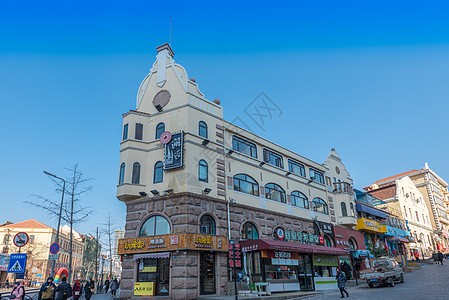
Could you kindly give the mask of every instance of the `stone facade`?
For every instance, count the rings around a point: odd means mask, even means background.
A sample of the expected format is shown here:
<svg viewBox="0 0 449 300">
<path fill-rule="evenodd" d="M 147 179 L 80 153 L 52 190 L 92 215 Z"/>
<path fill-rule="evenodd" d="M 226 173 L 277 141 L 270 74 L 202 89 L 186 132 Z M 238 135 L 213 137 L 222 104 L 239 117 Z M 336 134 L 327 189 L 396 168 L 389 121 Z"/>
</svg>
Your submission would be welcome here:
<svg viewBox="0 0 449 300">
<path fill-rule="evenodd" d="M 225 200 L 207 196 L 190 193 L 181 193 L 172 195 L 150 197 L 127 201 L 126 231 L 125 238 L 139 237 L 140 228 L 149 217 L 156 215 L 164 216 L 169 222 L 173 233 L 199 233 L 200 218 L 207 213 L 216 220 L 216 234 L 222 236 L 228 236 L 227 204 Z M 244 223 L 249 221 L 255 225 L 259 232 L 260 238 L 272 239 L 275 228 L 280 226 L 286 230 L 299 231 L 315 234 L 313 223 L 307 220 L 280 213 L 238 204 L 230 203 L 229 208 L 231 235 L 231 239 L 241 239 L 241 230 Z M 193 299 L 199 296 L 199 251 L 185 251 L 185 253 L 172 252 L 170 263 L 170 279 L 170 297 L 174 299 Z M 121 299 L 133 299 L 133 285 L 137 278 L 137 263 L 132 259 L 132 255 L 123 256 L 122 271 Z M 225 285 L 227 281 L 227 252 L 217 252 L 216 259 L 216 265 L 217 295 L 223 295 L 225 291 Z"/>
</svg>

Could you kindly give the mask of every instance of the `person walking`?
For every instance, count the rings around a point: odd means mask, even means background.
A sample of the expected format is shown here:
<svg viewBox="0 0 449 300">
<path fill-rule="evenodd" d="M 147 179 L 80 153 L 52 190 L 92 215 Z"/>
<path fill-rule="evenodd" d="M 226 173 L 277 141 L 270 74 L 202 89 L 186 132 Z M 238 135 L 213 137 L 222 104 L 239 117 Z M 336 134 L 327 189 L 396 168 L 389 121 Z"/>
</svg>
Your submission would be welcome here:
<svg viewBox="0 0 449 300">
<path fill-rule="evenodd" d="M 110 284 L 109 277 L 107 280 L 106 278 L 105 285 L 105 293 L 108 293 L 109 288 Z"/>
<path fill-rule="evenodd" d="M 61 283 L 59 284 L 58 285 L 56 289 L 56 300 L 64 300 L 70 298 L 72 295 L 72 288 L 68 282 L 67 284 L 67 278 L 65 277 L 63 277 Z"/>
<path fill-rule="evenodd" d="M 415 259 L 416 261 L 420 261 L 419 254 L 419 253 L 416 249 L 414 253 Z"/>
<path fill-rule="evenodd" d="M 336 278 L 339 290 L 340 290 L 341 296 L 340 298 L 344 298 L 344 293 L 346 293 L 346 296 L 349 297 L 349 294 L 345 288 L 345 286 L 347 279 L 345 273 L 338 268 L 337 269 L 337 274 Z"/>
<path fill-rule="evenodd" d="M 13 288 L 9 297 L 11 299 L 23 300 L 25 292 L 24 287 L 23 285 L 20 285 L 20 282 L 15 282 L 13 286 Z"/>
<path fill-rule="evenodd" d="M 79 278 L 78 278 L 73 286 L 72 291 L 73 299 L 75 300 L 80 298 L 82 294 L 82 289 Z"/>
<path fill-rule="evenodd" d="M 119 287 L 119 283 L 116 278 L 112 281 L 111 286 L 111 291 L 112 297 L 115 297 L 116 295 L 116 293 Z"/>
<path fill-rule="evenodd" d="M 84 292 L 86 300 L 90 300 L 95 290 L 95 284 L 93 280 L 89 278 L 89 279 L 86 283 L 84 287 Z"/>
<path fill-rule="evenodd" d="M 55 291 L 56 287 L 54 283 L 53 282 L 53 277 L 48 277 L 46 282 L 42 285 L 40 291 L 40 295 L 42 300 L 53 300 L 55 295 Z"/>
<path fill-rule="evenodd" d="M 443 255 L 441 251 L 436 255 L 438 255 L 438 259 L 441 265 L 443 265 Z"/>
</svg>

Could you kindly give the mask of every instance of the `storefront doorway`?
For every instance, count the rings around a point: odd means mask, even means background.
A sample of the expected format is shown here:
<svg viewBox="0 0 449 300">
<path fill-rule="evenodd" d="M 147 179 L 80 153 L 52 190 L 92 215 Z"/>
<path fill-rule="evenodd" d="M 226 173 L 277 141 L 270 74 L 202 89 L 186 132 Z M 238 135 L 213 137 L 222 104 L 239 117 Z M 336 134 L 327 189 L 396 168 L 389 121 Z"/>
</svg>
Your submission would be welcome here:
<svg viewBox="0 0 449 300">
<path fill-rule="evenodd" d="M 200 293 L 204 295 L 207 294 L 216 294 L 215 266 L 215 254 L 210 252 L 200 252 Z"/>
<path fill-rule="evenodd" d="M 138 269 L 139 267 L 137 282 L 141 283 L 150 284 L 151 296 L 160 296 L 169 294 L 170 263 L 170 258 L 144 258 L 139 264 Z"/>
<path fill-rule="evenodd" d="M 314 290 L 314 286 L 312 269 L 312 265 L 311 256 L 309 255 L 303 255 L 299 254 L 298 259 L 298 267 L 299 273 L 298 275 L 300 286 L 301 291 L 312 291 Z"/>
</svg>

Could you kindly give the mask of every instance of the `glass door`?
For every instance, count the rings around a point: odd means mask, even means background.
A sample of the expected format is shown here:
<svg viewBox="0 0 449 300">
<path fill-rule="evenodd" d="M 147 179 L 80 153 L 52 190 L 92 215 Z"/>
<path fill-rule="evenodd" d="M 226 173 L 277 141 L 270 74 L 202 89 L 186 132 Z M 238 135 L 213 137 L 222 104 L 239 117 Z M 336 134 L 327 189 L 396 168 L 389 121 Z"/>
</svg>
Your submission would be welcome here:
<svg viewBox="0 0 449 300">
<path fill-rule="evenodd" d="M 312 264 L 310 255 L 299 255 L 298 258 L 298 276 L 300 285 L 300 289 L 303 291 L 313 291 L 314 289 L 313 278 L 312 268 Z"/>
<path fill-rule="evenodd" d="M 200 255 L 200 294 L 216 294 L 215 269 L 215 254 L 208 252 L 201 252 Z"/>
</svg>

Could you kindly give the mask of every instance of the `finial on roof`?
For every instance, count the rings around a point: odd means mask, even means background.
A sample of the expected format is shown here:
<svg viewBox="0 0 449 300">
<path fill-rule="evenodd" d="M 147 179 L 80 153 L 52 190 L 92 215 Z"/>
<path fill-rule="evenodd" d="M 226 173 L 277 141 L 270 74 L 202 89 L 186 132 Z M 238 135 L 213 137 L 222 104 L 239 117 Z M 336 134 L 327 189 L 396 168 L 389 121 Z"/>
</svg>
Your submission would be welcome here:
<svg viewBox="0 0 449 300">
<path fill-rule="evenodd" d="M 331 148 L 331 151 L 335 151 L 335 148 Z"/>
<path fill-rule="evenodd" d="M 220 105 L 220 100 L 217 98 L 216 97 L 213 101 L 215 104 Z"/>
</svg>

